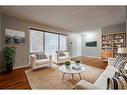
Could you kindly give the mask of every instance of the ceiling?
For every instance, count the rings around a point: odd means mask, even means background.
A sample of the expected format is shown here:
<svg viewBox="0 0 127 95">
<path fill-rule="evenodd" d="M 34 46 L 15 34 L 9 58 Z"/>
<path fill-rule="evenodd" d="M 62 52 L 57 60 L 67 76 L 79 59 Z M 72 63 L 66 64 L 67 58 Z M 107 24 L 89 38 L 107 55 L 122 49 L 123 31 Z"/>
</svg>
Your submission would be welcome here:
<svg viewBox="0 0 127 95">
<path fill-rule="evenodd" d="M 82 32 L 88 30 L 92 30 L 100 28 L 107 26 L 108 26 L 125 22 L 126 18 L 126 10 L 124 6 L 99 6 L 101 7 L 93 6 L 12 6 L 6 7 L 8 6 L 3 6 L 1 9 L 3 13 L 7 15 L 12 16 L 23 19 L 39 23 L 57 28 L 68 31 L 73 32 Z"/>
</svg>

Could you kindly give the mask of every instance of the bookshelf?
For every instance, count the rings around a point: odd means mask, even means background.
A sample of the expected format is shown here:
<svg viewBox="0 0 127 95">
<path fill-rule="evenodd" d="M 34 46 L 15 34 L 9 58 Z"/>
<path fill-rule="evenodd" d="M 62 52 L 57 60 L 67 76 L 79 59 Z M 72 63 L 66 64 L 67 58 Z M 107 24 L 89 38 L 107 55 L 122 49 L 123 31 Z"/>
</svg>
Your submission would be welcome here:
<svg viewBox="0 0 127 95">
<path fill-rule="evenodd" d="M 121 33 L 117 33 L 103 34 L 102 37 L 102 51 L 109 51 L 113 52 L 113 56 L 115 57 L 119 56 L 118 55 L 117 51 L 119 47 L 126 47 L 126 33 L 124 32 L 119 32 Z"/>
</svg>

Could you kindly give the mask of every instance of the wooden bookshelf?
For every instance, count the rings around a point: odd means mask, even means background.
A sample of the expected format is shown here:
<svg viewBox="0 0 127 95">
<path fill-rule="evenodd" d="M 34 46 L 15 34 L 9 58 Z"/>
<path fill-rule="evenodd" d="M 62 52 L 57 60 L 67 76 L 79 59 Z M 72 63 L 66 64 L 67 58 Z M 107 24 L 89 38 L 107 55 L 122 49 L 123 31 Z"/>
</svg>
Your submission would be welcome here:
<svg viewBox="0 0 127 95">
<path fill-rule="evenodd" d="M 118 33 L 114 33 L 106 34 L 102 35 L 102 51 L 109 51 L 113 52 L 113 56 L 115 57 L 119 56 L 118 55 L 117 51 L 119 47 L 126 47 L 126 33 L 125 32 L 122 32 Z"/>
</svg>

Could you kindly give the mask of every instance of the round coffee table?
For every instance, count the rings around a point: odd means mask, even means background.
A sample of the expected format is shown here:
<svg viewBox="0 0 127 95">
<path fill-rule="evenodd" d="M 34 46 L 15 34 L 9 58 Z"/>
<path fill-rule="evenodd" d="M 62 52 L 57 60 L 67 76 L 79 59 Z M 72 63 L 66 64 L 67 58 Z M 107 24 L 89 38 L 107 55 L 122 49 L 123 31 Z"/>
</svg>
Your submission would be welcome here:
<svg viewBox="0 0 127 95">
<path fill-rule="evenodd" d="M 75 64 L 72 64 L 70 65 L 70 69 L 66 69 L 65 65 L 60 66 L 59 69 L 63 74 L 62 76 L 62 80 L 65 76 L 65 74 L 71 74 L 73 79 L 74 79 L 74 74 L 78 74 L 80 78 L 80 81 L 82 79 L 81 74 L 81 73 L 85 71 L 85 65 L 84 65 L 80 63 L 81 68 L 76 70 L 77 69 L 73 69 L 72 66 Z"/>
</svg>

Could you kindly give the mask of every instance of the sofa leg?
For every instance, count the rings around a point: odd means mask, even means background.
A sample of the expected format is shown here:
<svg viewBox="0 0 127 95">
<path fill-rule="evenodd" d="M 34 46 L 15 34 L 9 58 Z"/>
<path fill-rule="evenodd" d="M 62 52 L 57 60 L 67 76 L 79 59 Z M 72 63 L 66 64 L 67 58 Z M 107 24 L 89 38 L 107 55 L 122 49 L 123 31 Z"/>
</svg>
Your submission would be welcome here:
<svg viewBox="0 0 127 95">
<path fill-rule="evenodd" d="M 51 68 L 51 62 L 49 67 Z"/>
</svg>

